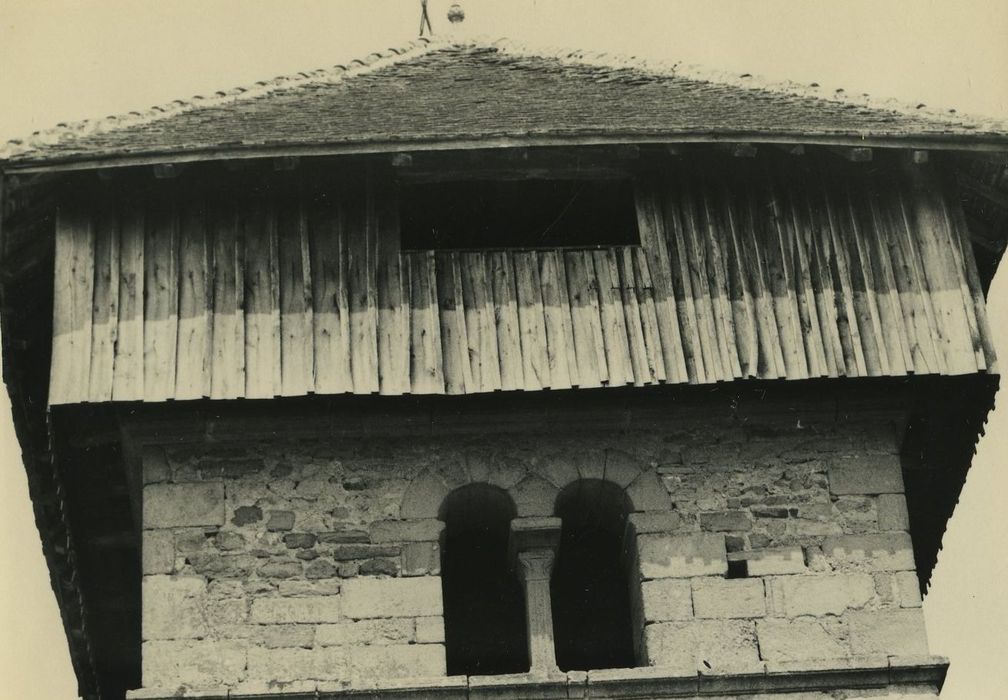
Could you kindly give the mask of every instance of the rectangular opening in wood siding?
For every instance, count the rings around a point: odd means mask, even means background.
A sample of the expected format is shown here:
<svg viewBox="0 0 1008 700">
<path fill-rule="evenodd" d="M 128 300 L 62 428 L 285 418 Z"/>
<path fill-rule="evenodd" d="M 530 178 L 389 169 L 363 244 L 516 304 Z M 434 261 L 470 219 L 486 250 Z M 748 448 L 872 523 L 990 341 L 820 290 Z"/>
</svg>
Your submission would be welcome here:
<svg viewBox="0 0 1008 700">
<path fill-rule="evenodd" d="M 586 179 L 518 180 L 471 179 L 443 182 L 402 183 L 400 191 L 400 212 L 403 249 L 409 250 L 454 250 L 590 248 L 619 245 L 637 245 L 640 241 L 634 204 L 633 187 L 629 179 L 590 180 Z"/>
</svg>

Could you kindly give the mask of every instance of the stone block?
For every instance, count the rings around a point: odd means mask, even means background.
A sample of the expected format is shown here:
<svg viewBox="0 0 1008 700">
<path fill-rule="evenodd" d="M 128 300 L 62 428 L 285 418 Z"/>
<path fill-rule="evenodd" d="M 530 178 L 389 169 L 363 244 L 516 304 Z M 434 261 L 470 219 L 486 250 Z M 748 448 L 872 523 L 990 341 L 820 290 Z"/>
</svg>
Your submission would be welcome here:
<svg viewBox="0 0 1008 700">
<path fill-rule="evenodd" d="M 558 491 L 557 487 L 543 478 L 533 474 L 528 476 L 510 488 L 508 492 L 515 504 L 518 517 L 553 516 L 554 506 Z"/>
<path fill-rule="evenodd" d="M 299 648 L 287 649 L 268 649 L 260 647 L 253 647 L 248 650 L 247 661 L 247 677 L 251 682 L 256 680 L 279 683 L 298 681 L 336 680 L 345 678 L 347 674 L 347 659 L 346 650 L 341 647 L 323 647 L 308 649 Z"/>
<path fill-rule="evenodd" d="M 402 500 L 400 508 L 400 517 L 407 519 L 435 519 L 440 505 L 451 490 L 439 474 L 429 471 L 424 471 L 415 478 L 409 485 Z"/>
<path fill-rule="evenodd" d="M 762 658 L 768 661 L 790 661 L 814 659 L 832 659 L 847 656 L 849 653 L 833 630 L 819 620 L 807 618 L 793 619 L 766 618 L 755 622 Z"/>
<path fill-rule="evenodd" d="M 917 655 L 928 655 L 928 645 L 924 619 L 922 609 L 912 609 L 865 611 L 853 611 L 847 614 L 851 648 L 855 654 Z"/>
<path fill-rule="evenodd" d="M 220 482 L 172 483 L 149 484 L 143 488 L 143 521 L 145 529 L 199 526 L 222 526 L 225 522 L 224 484 Z"/>
<path fill-rule="evenodd" d="M 916 572 L 908 571 L 902 571 L 894 574 L 898 599 L 901 607 L 906 608 L 912 608 L 921 607 L 922 603 L 919 581 Z"/>
<path fill-rule="evenodd" d="M 417 643 L 444 643 L 445 639 L 445 633 L 444 618 L 441 616 L 430 616 L 428 617 L 421 617 L 416 619 L 416 627 L 415 638 Z"/>
<path fill-rule="evenodd" d="M 353 619 L 392 617 L 414 617 L 443 614 L 442 601 L 441 581 L 439 577 L 428 576 L 407 578 L 385 579 L 359 578 L 346 580 L 342 585 L 343 612 L 346 616 Z"/>
<path fill-rule="evenodd" d="M 775 607 L 774 612 L 791 618 L 805 615 L 821 616 L 826 615 L 839 615 L 849 609 L 861 608 L 870 602 L 875 594 L 874 580 L 870 574 L 862 573 L 832 573 L 826 574 L 783 576 L 769 579 Z"/>
<path fill-rule="evenodd" d="M 423 542 L 438 541 L 444 528 L 444 522 L 433 518 L 428 519 L 375 521 L 370 527 L 370 537 L 372 542 L 377 544 L 390 543 Z"/>
<path fill-rule="evenodd" d="M 752 529 L 752 521 L 749 515 L 743 510 L 726 510 L 724 511 L 703 512 L 699 514 L 701 529 L 708 531 L 725 532 L 744 532 Z"/>
<path fill-rule="evenodd" d="M 823 543 L 823 550 L 826 557 L 838 565 L 849 564 L 862 565 L 874 570 L 892 571 L 907 570 L 915 570 L 915 563 L 910 535 L 904 532 L 892 533 L 834 536 L 826 538 Z"/>
<path fill-rule="evenodd" d="M 337 561 L 346 561 L 377 557 L 395 557 L 400 554 L 400 550 L 398 546 L 385 544 L 386 545 L 364 544 L 343 544 L 339 545 L 334 545 L 331 551 L 332 558 Z"/>
<path fill-rule="evenodd" d="M 390 619 L 377 619 L 345 622 L 337 624 L 319 625 L 316 634 L 316 644 L 323 646 L 339 645 L 344 646 L 375 644 L 383 645 L 390 644 L 407 644 L 415 640 L 415 624 L 413 618 L 392 618 Z"/>
<path fill-rule="evenodd" d="M 238 641 L 185 640 L 181 641 L 147 641 L 142 644 L 142 682 L 144 687 L 174 689 L 184 686 L 196 688 L 215 689 L 236 684 L 241 679 L 246 667 L 245 643 Z"/>
<path fill-rule="evenodd" d="M 435 542 L 411 542 L 403 545 L 401 558 L 402 576 L 440 575 L 440 551 L 439 544 Z"/>
<path fill-rule="evenodd" d="M 659 533 L 674 533 L 688 529 L 680 512 L 676 511 L 654 511 L 650 512 L 636 512 L 628 514 L 628 520 L 638 534 Z"/>
<path fill-rule="evenodd" d="M 261 624 L 319 623 L 334 622 L 341 620 L 341 602 L 339 594 L 331 596 L 313 596 L 282 598 L 260 598 L 253 601 L 251 609 L 251 622 Z"/>
<path fill-rule="evenodd" d="M 144 640 L 195 639 L 207 635 L 206 612 L 207 602 L 206 598 L 207 586 L 204 578 L 188 576 L 183 577 L 156 575 L 144 577 L 142 584 L 142 635 Z"/>
<path fill-rule="evenodd" d="M 315 638 L 315 626 L 303 624 L 288 624 L 286 625 L 264 625 L 258 626 L 257 633 L 263 644 L 268 648 L 294 648 L 299 647 L 308 648 L 312 646 Z"/>
<path fill-rule="evenodd" d="M 649 625 L 644 629 L 645 643 L 648 664 L 654 666 L 665 666 L 681 669 L 701 669 L 705 672 L 721 673 L 751 669 L 760 662 L 754 627 L 752 621 L 732 620 L 697 620 L 695 621 L 668 622 Z"/>
<path fill-rule="evenodd" d="M 671 497 L 658 475 L 652 471 L 644 471 L 626 488 L 625 492 L 631 502 L 634 511 L 668 511 L 671 507 Z"/>
<path fill-rule="evenodd" d="M 637 536 L 640 575 L 645 579 L 702 576 L 724 576 L 727 571 L 727 564 L 724 535 L 698 533 L 689 535 L 650 534 Z"/>
<path fill-rule="evenodd" d="M 904 494 L 904 487 L 901 468 L 898 456 L 880 454 L 854 458 L 841 458 L 833 460 L 828 469 L 830 492 L 835 495 L 844 495 L 861 494 L 866 495 L 889 494 Z"/>
<path fill-rule="evenodd" d="M 908 531 L 910 526 L 906 500 L 904 494 L 883 494 L 878 496 L 877 510 L 878 522 L 878 530 L 883 531 Z"/>
<path fill-rule="evenodd" d="M 278 582 L 278 591 L 281 596 L 300 597 L 308 597 L 331 596 L 339 593 L 341 587 L 339 581 L 327 580 L 286 580 Z"/>
<path fill-rule="evenodd" d="M 352 647 L 349 650 L 349 668 L 351 677 L 361 679 L 392 678 L 435 677 L 445 676 L 446 671 L 445 647 L 441 644 L 415 644 L 413 645 L 379 645 Z"/>
<path fill-rule="evenodd" d="M 285 532 L 293 529 L 295 522 L 295 514 L 291 511 L 270 511 L 266 525 L 266 529 L 271 532 Z"/>
<path fill-rule="evenodd" d="M 787 574 L 804 573 L 806 568 L 803 550 L 798 545 L 772 548 L 758 549 L 742 552 L 735 558 L 744 559 L 747 563 L 747 572 L 749 577 L 756 577 L 780 574 Z"/>
<path fill-rule="evenodd" d="M 175 556 L 174 533 L 169 530 L 148 530 L 143 532 L 142 551 L 142 571 L 143 575 L 162 574 L 171 574 L 174 570 Z"/>
<path fill-rule="evenodd" d="M 689 580 L 669 578 L 641 582 L 641 598 L 644 621 L 648 623 L 675 620 L 685 620 L 693 617 L 693 611 L 690 585 Z"/>
<path fill-rule="evenodd" d="M 766 613 L 764 582 L 759 578 L 732 579 L 714 578 L 692 578 L 691 582 L 694 615 L 698 618 L 752 618 L 763 617 Z"/>
</svg>

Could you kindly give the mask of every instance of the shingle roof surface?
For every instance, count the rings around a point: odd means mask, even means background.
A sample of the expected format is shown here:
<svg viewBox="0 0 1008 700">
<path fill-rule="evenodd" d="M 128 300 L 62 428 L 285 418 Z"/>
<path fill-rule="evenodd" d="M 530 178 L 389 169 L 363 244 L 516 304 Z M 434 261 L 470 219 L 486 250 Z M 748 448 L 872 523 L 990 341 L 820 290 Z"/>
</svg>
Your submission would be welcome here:
<svg viewBox="0 0 1008 700">
<path fill-rule="evenodd" d="M 641 63 L 600 59 L 577 54 L 546 56 L 487 44 L 417 44 L 406 50 L 377 54 L 353 65 L 282 78 L 205 99 L 174 103 L 145 113 L 61 127 L 0 148 L 0 159 L 12 163 L 53 162 L 142 155 L 197 153 L 210 150 L 331 145 L 401 144 L 506 138 L 629 137 L 750 136 L 815 138 L 850 137 L 869 139 L 942 138 L 1008 142 L 1008 126 L 973 121 L 950 112 L 939 114 L 917 110 L 907 111 L 829 96 L 792 85 L 769 88 L 745 76 L 730 80 L 685 75 L 677 66 L 650 67 Z"/>
</svg>

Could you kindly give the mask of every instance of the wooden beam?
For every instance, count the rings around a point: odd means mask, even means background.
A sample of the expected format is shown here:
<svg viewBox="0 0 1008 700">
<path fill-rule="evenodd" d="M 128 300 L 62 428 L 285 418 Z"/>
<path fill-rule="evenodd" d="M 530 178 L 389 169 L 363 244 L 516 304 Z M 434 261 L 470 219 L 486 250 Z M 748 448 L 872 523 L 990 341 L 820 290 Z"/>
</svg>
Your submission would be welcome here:
<svg viewBox="0 0 1008 700">
<path fill-rule="evenodd" d="M 929 159 L 929 152 L 926 150 L 913 150 L 911 153 L 911 159 L 914 164 L 924 164 L 928 163 Z"/>
<path fill-rule="evenodd" d="M 851 162 L 863 163 L 872 161 L 873 157 L 872 147 L 828 147 L 829 151 Z"/>
<path fill-rule="evenodd" d="M 153 169 L 154 177 L 158 179 L 173 179 L 180 173 L 180 166 L 175 163 L 155 163 Z"/>
<path fill-rule="evenodd" d="M 409 167 L 413 165 L 413 156 L 409 153 L 402 152 L 400 153 L 396 153 L 391 156 L 391 165 L 394 167 Z"/>
<path fill-rule="evenodd" d="M 972 194 L 986 199 L 1004 209 L 1008 209 L 1008 193 L 1003 192 L 992 187 L 980 181 L 975 178 L 960 171 L 957 173 L 956 178 L 960 188 Z"/>
</svg>

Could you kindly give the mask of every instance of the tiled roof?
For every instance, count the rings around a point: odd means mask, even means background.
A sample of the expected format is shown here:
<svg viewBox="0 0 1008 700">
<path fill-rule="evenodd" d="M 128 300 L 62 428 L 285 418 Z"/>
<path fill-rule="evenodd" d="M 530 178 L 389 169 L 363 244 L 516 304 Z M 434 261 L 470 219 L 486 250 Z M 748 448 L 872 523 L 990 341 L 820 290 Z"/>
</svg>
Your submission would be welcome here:
<svg viewBox="0 0 1008 700">
<path fill-rule="evenodd" d="M 953 111 L 931 112 L 922 105 L 901 106 L 810 86 L 766 83 L 748 75 L 706 74 L 679 64 L 654 64 L 599 55 L 565 52 L 547 55 L 503 43 L 430 43 L 420 40 L 403 49 L 374 54 L 352 64 L 262 82 L 252 86 L 183 101 L 124 116 L 64 125 L 0 147 L 0 162 L 22 164 L 154 156 L 327 147 L 392 148 L 433 143 L 523 141 L 605 138 L 680 139 L 726 137 L 819 141 L 840 140 L 997 143 L 1008 147 L 1008 124 L 967 118 Z"/>
</svg>

